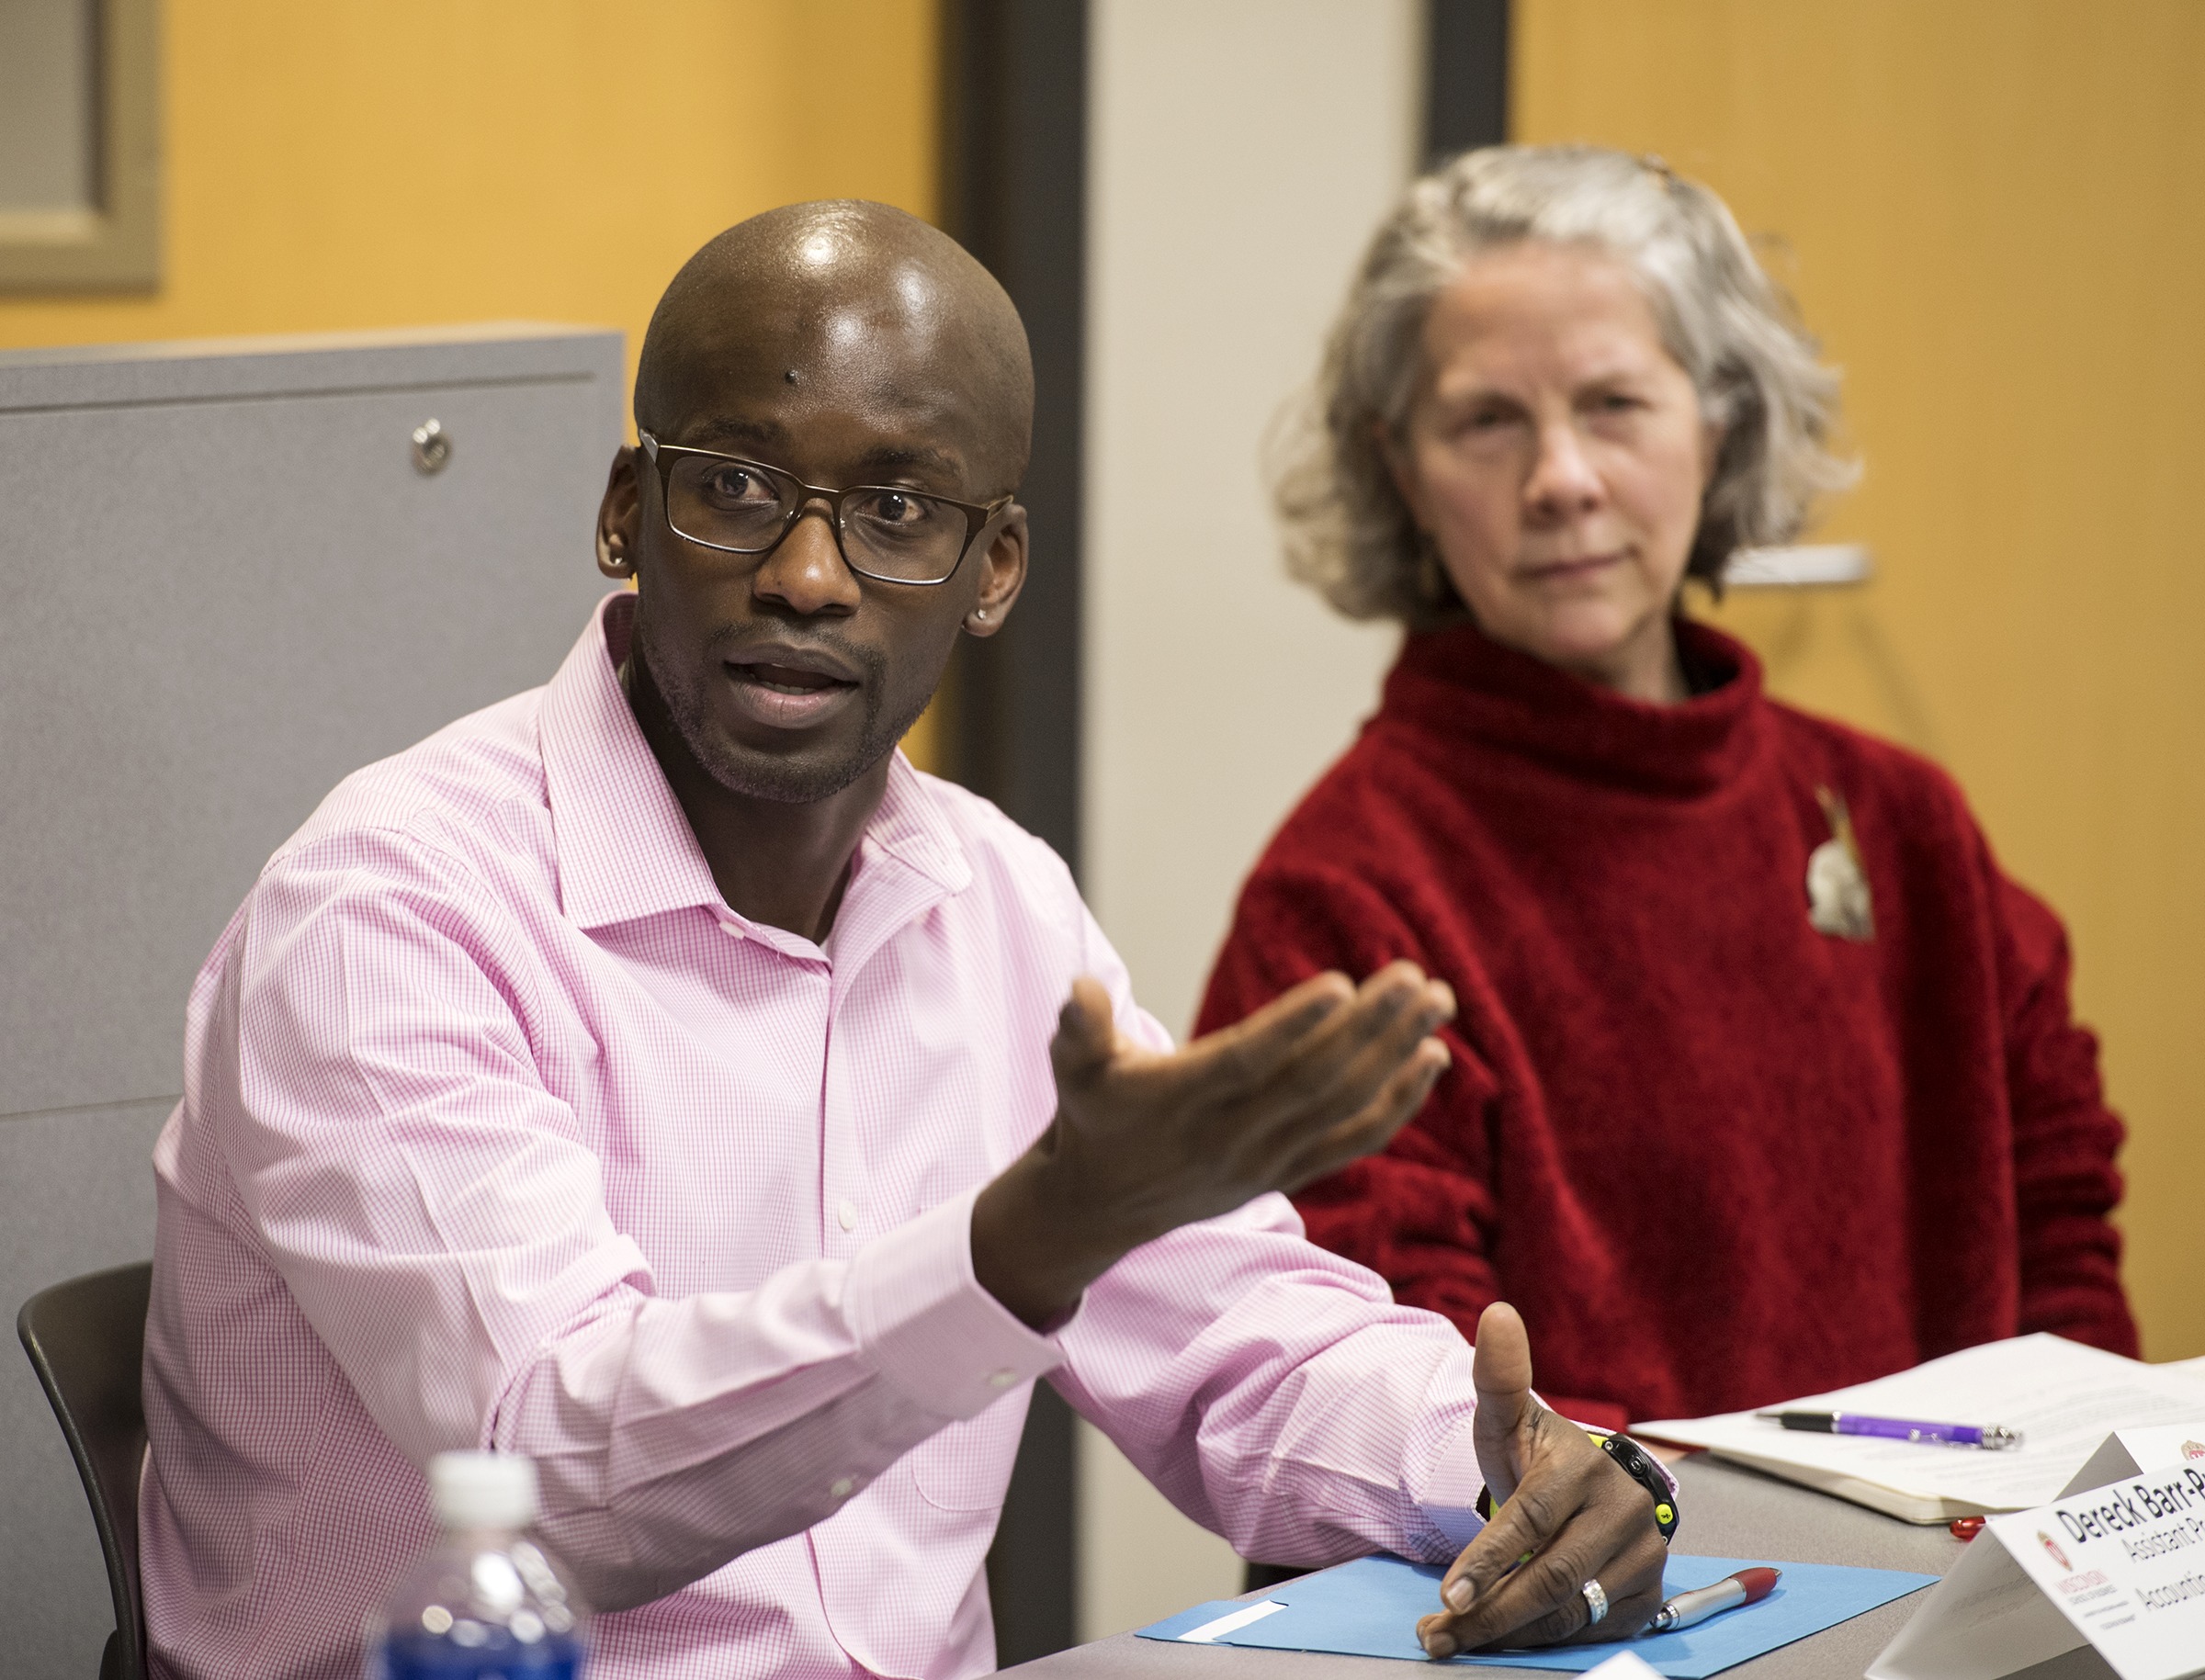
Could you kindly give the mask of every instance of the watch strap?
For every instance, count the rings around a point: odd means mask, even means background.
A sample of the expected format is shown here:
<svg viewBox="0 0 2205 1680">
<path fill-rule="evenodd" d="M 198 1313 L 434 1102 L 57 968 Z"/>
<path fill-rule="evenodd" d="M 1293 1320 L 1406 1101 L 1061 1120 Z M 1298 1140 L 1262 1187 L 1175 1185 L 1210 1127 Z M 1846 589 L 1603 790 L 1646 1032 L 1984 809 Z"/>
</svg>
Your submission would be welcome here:
<svg viewBox="0 0 2205 1680">
<path fill-rule="evenodd" d="M 1622 1470 L 1646 1491 L 1653 1502 L 1657 1528 L 1666 1545 L 1671 1540 L 1679 1520 L 1675 1488 L 1658 1464 L 1642 1446 L 1624 1434 L 1587 1427 L 1585 1431 Z M 1482 1487 L 1475 1505 L 1476 1514 L 1484 1521 L 1491 1521 L 1495 1510 L 1489 1487 Z"/>
<path fill-rule="evenodd" d="M 1666 1546 L 1670 1541 L 1679 1520 L 1674 1485 L 1650 1453 L 1640 1444 L 1625 1434 L 1589 1430 L 1604 1451 L 1629 1475 L 1645 1490 L 1653 1500 L 1657 1523 Z"/>
</svg>

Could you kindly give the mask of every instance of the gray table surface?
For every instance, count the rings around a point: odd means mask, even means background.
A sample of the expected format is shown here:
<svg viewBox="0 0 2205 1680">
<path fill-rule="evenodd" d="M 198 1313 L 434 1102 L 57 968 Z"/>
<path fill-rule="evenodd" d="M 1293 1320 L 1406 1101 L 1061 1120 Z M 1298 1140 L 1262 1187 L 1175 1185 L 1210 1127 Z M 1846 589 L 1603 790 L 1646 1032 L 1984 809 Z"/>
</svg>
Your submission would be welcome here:
<svg viewBox="0 0 2205 1680">
<path fill-rule="evenodd" d="M 1677 1463 L 1683 1523 L 1676 1540 L 1679 1551 L 1706 1555 L 1890 1568 L 1941 1574 L 1955 1562 L 1963 1549 L 1944 1526 L 1918 1527 L 1702 1455 Z M 1385 1660 L 1216 1646 L 1193 1647 L 1137 1639 L 1126 1632 L 1004 1671 L 1036 1680 L 1399 1680 L 1405 1665 Z M 1740 1680 L 1856 1680 L 1923 1600 L 1915 1594 L 1727 1671 Z M 1464 1667 L 1467 1674 L 1542 1672 Z"/>
</svg>

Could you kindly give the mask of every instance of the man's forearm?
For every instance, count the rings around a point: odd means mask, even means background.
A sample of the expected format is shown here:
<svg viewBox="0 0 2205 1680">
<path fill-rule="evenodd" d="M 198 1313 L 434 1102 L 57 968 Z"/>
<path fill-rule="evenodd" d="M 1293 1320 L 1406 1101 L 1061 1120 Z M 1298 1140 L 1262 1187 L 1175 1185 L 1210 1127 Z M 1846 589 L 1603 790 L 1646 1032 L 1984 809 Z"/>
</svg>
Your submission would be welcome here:
<svg viewBox="0 0 2205 1680">
<path fill-rule="evenodd" d="M 1053 1329 L 1074 1311 L 1085 1289 L 1143 1238 L 1121 1228 L 1126 1222 L 1110 1219 L 1108 1211 L 1066 1192 L 1061 1171 L 1051 1159 L 1044 1140 L 982 1190 L 974 1204 L 970 1242 L 975 1280 L 1015 1317 L 1040 1333 Z"/>
</svg>

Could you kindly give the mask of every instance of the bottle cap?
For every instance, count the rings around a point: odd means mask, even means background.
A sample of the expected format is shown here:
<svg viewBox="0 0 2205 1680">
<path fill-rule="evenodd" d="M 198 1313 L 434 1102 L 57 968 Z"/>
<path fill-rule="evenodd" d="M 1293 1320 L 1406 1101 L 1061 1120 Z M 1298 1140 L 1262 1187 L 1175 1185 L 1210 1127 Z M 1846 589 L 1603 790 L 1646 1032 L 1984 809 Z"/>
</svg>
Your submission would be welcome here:
<svg viewBox="0 0 2205 1680">
<path fill-rule="evenodd" d="M 478 1451 L 447 1451 L 434 1456 L 427 1471 L 436 1519 L 449 1529 L 490 1528 L 519 1529 L 534 1522 L 538 1509 L 537 1476 L 534 1460 L 523 1456 Z"/>
</svg>

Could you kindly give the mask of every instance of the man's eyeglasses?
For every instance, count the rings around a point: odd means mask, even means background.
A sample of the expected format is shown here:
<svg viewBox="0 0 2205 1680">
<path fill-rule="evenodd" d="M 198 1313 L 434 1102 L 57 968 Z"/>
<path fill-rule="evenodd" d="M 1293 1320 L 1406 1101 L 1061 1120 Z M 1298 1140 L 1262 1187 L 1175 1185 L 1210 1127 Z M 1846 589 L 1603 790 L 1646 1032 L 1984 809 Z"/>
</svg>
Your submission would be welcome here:
<svg viewBox="0 0 2205 1680">
<path fill-rule="evenodd" d="M 662 444 L 649 433 L 639 433 L 640 445 L 658 471 L 669 528 L 690 542 L 728 552 L 762 557 L 778 546 L 813 502 L 825 502 L 842 557 L 854 573 L 876 581 L 926 586 L 944 583 L 955 573 L 977 535 L 1014 500 L 1009 494 L 983 506 L 893 486 L 856 486 L 836 490 L 808 484 L 773 466 L 718 453 Z"/>
</svg>

